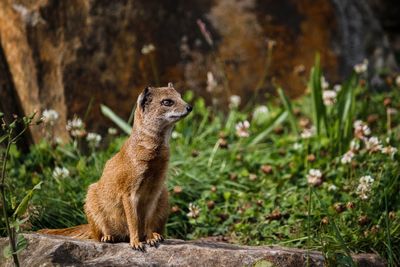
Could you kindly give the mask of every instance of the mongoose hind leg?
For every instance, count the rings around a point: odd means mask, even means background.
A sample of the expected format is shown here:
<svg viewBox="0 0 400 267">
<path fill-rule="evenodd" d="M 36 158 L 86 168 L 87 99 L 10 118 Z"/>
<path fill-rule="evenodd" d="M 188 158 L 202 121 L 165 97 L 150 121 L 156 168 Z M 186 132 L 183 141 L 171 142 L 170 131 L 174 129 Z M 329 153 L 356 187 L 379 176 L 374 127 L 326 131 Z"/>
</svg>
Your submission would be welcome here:
<svg viewBox="0 0 400 267">
<path fill-rule="evenodd" d="M 146 243 L 151 246 L 157 246 L 160 241 L 161 243 L 164 239 L 162 235 L 164 232 L 169 213 L 168 194 L 167 188 L 164 186 L 161 193 L 157 204 L 153 214 L 149 218 L 150 221 L 147 224 L 148 226 L 146 230 Z"/>
<path fill-rule="evenodd" d="M 96 183 L 90 186 L 88 190 L 86 202 L 84 208 L 87 219 L 90 226 L 92 239 L 93 238 L 98 241 L 110 243 L 116 241 L 115 237 L 111 235 L 111 229 L 108 224 L 107 220 L 103 216 L 99 209 L 100 203 L 97 196 L 98 184 Z"/>
<path fill-rule="evenodd" d="M 91 237 L 96 240 L 99 241 L 107 243 L 112 243 L 117 241 L 117 239 L 113 236 L 107 233 L 105 233 L 101 230 L 99 228 L 95 223 L 93 218 L 91 217 L 93 216 L 88 215 L 87 218 L 88 222 L 90 226 L 91 232 Z"/>
<path fill-rule="evenodd" d="M 93 219 L 88 213 L 87 216 L 88 223 L 90 227 L 91 233 L 91 238 L 96 239 L 94 240 L 100 241 L 101 239 L 102 234 L 101 232 L 95 224 Z"/>
</svg>

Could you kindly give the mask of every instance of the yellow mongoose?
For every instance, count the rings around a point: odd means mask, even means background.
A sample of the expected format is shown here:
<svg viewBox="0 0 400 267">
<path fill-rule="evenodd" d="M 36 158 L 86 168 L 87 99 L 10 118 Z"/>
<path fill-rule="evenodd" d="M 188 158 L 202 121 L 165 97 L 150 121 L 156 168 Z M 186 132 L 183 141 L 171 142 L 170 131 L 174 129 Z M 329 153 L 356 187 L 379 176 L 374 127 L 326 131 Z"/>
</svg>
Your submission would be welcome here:
<svg viewBox="0 0 400 267">
<path fill-rule="evenodd" d="M 168 193 L 165 183 L 165 179 L 169 157 L 169 140 L 174 124 L 191 112 L 192 107 L 183 101 L 180 95 L 173 87 L 172 83 L 168 83 L 168 87 L 153 88 L 148 86 L 138 97 L 132 133 L 119 152 L 106 163 L 101 177 L 99 181 L 89 186 L 84 208 L 89 224 L 63 229 L 45 229 L 38 232 L 42 233 L 71 236 L 82 238 L 91 238 L 104 242 L 112 242 L 130 239 L 130 245 L 135 249 L 144 250 L 143 240 L 152 247 L 163 240 L 162 234 L 169 214 Z"/>
</svg>

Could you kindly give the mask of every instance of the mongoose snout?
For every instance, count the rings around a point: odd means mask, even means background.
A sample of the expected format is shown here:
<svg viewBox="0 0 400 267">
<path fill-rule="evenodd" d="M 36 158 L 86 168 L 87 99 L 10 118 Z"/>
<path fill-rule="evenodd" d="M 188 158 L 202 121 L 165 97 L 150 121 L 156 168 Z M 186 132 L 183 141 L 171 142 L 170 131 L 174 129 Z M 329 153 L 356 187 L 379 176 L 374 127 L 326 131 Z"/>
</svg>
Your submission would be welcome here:
<svg viewBox="0 0 400 267">
<path fill-rule="evenodd" d="M 193 107 L 189 105 L 186 106 L 187 114 L 189 114 L 193 109 Z"/>
</svg>

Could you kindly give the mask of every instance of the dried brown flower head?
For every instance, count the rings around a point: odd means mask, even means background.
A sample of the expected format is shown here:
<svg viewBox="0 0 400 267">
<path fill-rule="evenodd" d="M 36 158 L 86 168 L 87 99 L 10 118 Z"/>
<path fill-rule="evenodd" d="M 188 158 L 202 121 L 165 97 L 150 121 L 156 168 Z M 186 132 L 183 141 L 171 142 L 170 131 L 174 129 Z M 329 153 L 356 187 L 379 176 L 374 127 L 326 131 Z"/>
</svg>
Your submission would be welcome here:
<svg viewBox="0 0 400 267">
<path fill-rule="evenodd" d="M 268 174 L 272 173 L 273 170 L 271 165 L 262 165 L 261 167 L 261 171 L 266 174 Z"/>
</svg>

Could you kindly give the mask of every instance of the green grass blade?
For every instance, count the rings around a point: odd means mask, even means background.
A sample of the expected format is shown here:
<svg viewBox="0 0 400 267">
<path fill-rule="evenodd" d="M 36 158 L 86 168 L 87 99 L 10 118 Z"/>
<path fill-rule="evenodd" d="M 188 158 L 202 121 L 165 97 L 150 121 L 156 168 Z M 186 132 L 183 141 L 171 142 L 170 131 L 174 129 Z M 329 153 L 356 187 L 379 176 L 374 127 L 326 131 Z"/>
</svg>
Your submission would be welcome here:
<svg viewBox="0 0 400 267">
<path fill-rule="evenodd" d="M 5 140 L 7 140 L 5 139 L 9 136 L 8 135 L 4 135 L 0 137 L 0 144 Z"/>
<path fill-rule="evenodd" d="M 293 131 L 298 135 L 299 133 L 297 126 L 296 119 L 293 110 L 291 102 L 286 95 L 282 89 L 283 88 L 278 88 L 278 93 L 286 110 L 288 113 L 288 118 L 291 125 Z"/>
<path fill-rule="evenodd" d="M 329 134 L 327 119 L 325 106 L 323 102 L 321 80 L 322 75 L 320 65 L 320 58 L 318 53 L 315 59 L 315 64 L 311 71 L 310 76 L 309 86 L 311 90 L 312 102 L 312 109 L 314 124 L 316 128 L 318 135 L 321 135 L 322 125 L 323 123 L 326 128 L 326 133 Z"/>
<path fill-rule="evenodd" d="M 104 115 L 112 121 L 122 130 L 127 134 L 129 135 L 131 133 L 131 129 L 132 127 L 126 122 L 117 115 L 108 107 L 104 105 L 101 105 L 101 111 L 103 115 Z"/>
<path fill-rule="evenodd" d="M 347 144 L 350 141 L 352 133 L 352 125 L 354 120 L 356 95 L 354 94 L 357 89 L 357 78 L 353 75 L 347 83 L 343 84 L 342 89 L 339 94 L 337 98 L 337 117 L 339 125 L 339 130 L 337 136 L 337 140 L 336 140 L 338 144 L 342 144 L 342 151 L 343 149 L 343 144 Z"/>
<path fill-rule="evenodd" d="M 268 136 L 270 132 L 272 132 L 274 128 L 275 128 L 283 122 L 288 116 L 288 112 L 286 111 L 283 112 L 277 115 L 270 125 L 270 126 L 256 136 L 249 144 L 250 147 L 259 143 L 263 140 Z"/>
<path fill-rule="evenodd" d="M 43 182 L 41 181 L 30 190 L 28 192 L 25 196 L 21 202 L 18 206 L 13 215 L 14 218 L 18 218 L 22 216 L 24 214 L 28 207 L 29 203 L 33 196 L 34 191 L 37 190 L 41 189 L 41 185 Z"/>
</svg>

